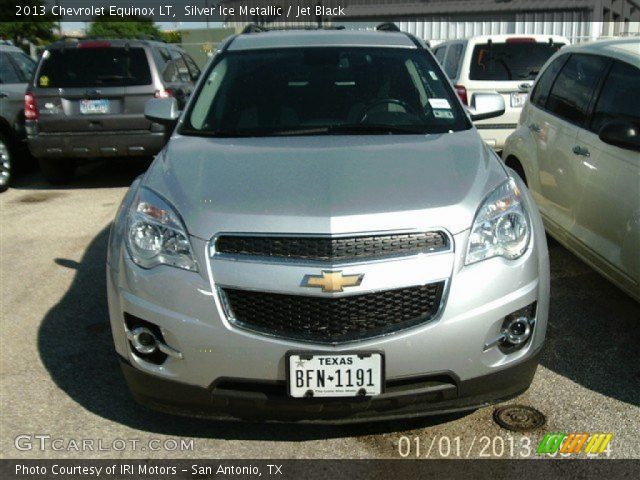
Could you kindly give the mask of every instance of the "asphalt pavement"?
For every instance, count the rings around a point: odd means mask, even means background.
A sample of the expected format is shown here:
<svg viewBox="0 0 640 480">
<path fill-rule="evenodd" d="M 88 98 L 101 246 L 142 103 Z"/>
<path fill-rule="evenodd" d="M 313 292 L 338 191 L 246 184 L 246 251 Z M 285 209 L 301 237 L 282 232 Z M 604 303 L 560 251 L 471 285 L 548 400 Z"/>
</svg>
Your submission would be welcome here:
<svg viewBox="0 0 640 480">
<path fill-rule="evenodd" d="M 63 188 L 52 188 L 35 172 L 17 179 L 16 186 L 0 196 L 0 458 L 199 458 L 421 458 L 536 457 L 535 449 L 546 432 L 613 433 L 611 447 L 605 455 L 616 458 L 640 458 L 640 306 L 554 241 L 550 246 L 552 275 L 550 321 L 541 363 L 531 389 L 508 403 L 529 405 L 543 412 L 548 423 L 532 432 L 515 433 L 502 429 L 492 419 L 492 406 L 463 414 L 407 421 L 338 426 L 327 426 L 222 422 L 172 416 L 147 410 L 133 402 L 120 371 L 111 340 L 106 302 L 105 263 L 109 225 L 130 182 L 147 167 L 142 161 L 114 160 L 83 165 L 76 180 Z"/>
</svg>

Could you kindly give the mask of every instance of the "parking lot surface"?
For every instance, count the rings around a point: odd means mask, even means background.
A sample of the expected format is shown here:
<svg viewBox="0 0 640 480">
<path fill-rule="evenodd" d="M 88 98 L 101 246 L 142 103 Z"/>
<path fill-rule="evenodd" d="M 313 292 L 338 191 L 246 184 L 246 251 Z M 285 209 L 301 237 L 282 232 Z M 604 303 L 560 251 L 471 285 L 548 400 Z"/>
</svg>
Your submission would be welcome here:
<svg viewBox="0 0 640 480">
<path fill-rule="evenodd" d="M 533 406 L 546 415 L 547 424 L 534 431 L 516 434 L 500 428 L 492 419 L 493 407 L 462 414 L 414 420 L 347 426 L 229 423 L 171 416 L 144 409 L 131 399 L 118 365 L 109 330 L 105 285 L 105 262 L 109 225 L 130 182 L 147 167 L 144 162 L 121 160 L 84 165 L 73 183 L 61 189 L 48 186 L 36 172 L 17 179 L 16 186 L 0 196 L 0 403 L 0 456 L 4 458 L 107 458 L 385 458 L 532 457 L 545 432 L 613 433 L 609 456 L 640 459 L 640 306 L 554 241 L 550 245 L 552 280 L 549 326 L 540 366 L 529 392 L 509 402 Z"/>
</svg>

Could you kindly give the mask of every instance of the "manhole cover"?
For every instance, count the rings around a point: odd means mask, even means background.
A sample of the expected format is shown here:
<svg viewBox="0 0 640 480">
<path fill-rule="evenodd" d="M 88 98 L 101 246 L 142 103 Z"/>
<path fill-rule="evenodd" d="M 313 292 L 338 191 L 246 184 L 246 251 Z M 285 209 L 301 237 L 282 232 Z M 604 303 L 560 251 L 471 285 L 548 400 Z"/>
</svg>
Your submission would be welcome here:
<svg viewBox="0 0 640 480">
<path fill-rule="evenodd" d="M 535 429 L 544 425 L 546 420 L 545 416 L 540 412 L 532 407 L 521 405 L 508 405 L 494 409 L 493 417 L 496 423 L 503 428 L 513 431 L 526 431 Z"/>
</svg>

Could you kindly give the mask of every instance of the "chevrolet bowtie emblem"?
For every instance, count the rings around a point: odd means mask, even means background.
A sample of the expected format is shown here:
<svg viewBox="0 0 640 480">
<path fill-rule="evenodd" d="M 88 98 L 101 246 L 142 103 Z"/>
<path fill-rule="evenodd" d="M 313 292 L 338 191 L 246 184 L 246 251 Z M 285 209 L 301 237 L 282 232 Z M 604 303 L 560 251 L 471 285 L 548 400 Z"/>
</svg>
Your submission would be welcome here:
<svg viewBox="0 0 640 480">
<path fill-rule="evenodd" d="M 322 291 L 327 293 L 342 292 L 345 287 L 359 286 L 365 274 L 343 275 L 341 271 L 323 271 L 321 275 L 305 275 L 302 282 L 302 286 L 314 288 L 322 288 Z"/>
</svg>

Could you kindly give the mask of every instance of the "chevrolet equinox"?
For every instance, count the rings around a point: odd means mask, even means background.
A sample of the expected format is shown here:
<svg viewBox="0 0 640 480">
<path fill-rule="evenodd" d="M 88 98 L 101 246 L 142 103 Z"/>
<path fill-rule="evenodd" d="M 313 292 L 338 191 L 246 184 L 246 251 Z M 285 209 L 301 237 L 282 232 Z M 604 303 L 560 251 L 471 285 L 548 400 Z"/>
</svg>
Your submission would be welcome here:
<svg viewBox="0 0 640 480">
<path fill-rule="evenodd" d="M 503 114 L 506 105 L 496 92 L 475 93 L 466 109 L 423 41 L 397 31 L 296 30 L 276 31 L 252 27 L 225 42 L 205 70 L 183 112 L 173 98 L 148 100 L 146 118 L 171 130 L 170 138 L 146 173 L 134 181 L 117 214 L 110 236 L 107 271 L 110 319 L 115 345 L 128 385 L 138 402 L 162 411 L 217 418 L 341 422 L 416 416 L 477 408 L 517 396 L 528 388 L 534 375 L 546 329 L 549 298 L 549 265 L 543 225 L 537 210 L 520 178 L 481 140 L 471 121 Z"/>
</svg>

